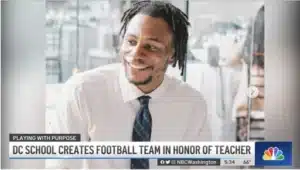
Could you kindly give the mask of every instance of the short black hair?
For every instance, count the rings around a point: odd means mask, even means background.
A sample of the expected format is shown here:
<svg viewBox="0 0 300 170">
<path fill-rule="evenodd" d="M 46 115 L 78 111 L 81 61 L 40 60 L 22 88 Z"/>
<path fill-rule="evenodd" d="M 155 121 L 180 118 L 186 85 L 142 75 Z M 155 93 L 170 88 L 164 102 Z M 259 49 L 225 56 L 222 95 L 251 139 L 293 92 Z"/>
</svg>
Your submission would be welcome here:
<svg viewBox="0 0 300 170">
<path fill-rule="evenodd" d="M 166 2 L 145 0 L 147 1 L 140 1 L 133 3 L 132 7 L 125 11 L 121 19 L 122 26 L 119 34 L 123 39 L 126 32 L 127 26 L 130 21 L 135 15 L 139 13 L 155 17 L 164 19 L 169 26 L 172 32 L 173 41 L 172 44 L 175 50 L 174 56 L 174 61 L 172 65 L 174 67 L 176 67 L 178 61 L 179 68 L 182 72 L 181 71 L 181 75 L 183 75 L 184 68 L 186 63 L 185 63 L 187 55 L 188 41 L 188 27 L 190 24 L 188 20 L 188 16 L 181 10 L 170 3 Z"/>
</svg>

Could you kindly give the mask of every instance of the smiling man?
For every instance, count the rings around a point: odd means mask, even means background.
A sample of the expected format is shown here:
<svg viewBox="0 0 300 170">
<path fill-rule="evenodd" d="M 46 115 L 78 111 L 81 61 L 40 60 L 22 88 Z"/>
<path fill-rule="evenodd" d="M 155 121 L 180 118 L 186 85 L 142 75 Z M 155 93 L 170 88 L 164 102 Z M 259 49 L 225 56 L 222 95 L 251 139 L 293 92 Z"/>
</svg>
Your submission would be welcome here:
<svg viewBox="0 0 300 170">
<path fill-rule="evenodd" d="M 139 1 L 123 14 L 122 21 L 123 25 L 120 32 L 121 42 L 120 55 L 122 63 L 98 68 L 74 75 L 65 85 L 62 101 L 60 103 L 60 111 L 57 115 L 58 123 L 57 133 L 80 133 L 82 141 L 207 141 L 211 141 L 211 134 L 205 102 L 201 94 L 186 84 L 165 74 L 169 64 L 175 66 L 179 63 L 179 68 L 183 70 L 187 51 L 188 29 L 189 23 L 185 14 L 170 3 L 160 2 Z M 85 165 L 89 168 L 106 169 L 163 169 L 157 166 L 156 160 L 141 159 L 119 160 L 88 160 Z M 82 168 L 82 162 L 78 161 L 64 160 L 58 164 L 60 168 Z"/>
<path fill-rule="evenodd" d="M 132 18 L 128 24 L 125 35 L 123 37 L 123 41 L 120 54 L 124 65 L 125 71 L 126 76 L 130 83 L 136 85 L 139 89 L 145 93 L 149 93 L 158 87 L 162 82 L 164 78 L 164 73 L 165 73 L 169 63 L 171 63 L 173 59 L 172 38 L 171 30 L 166 22 L 161 18 L 157 18 L 147 15 L 139 14 Z M 152 10 L 151 8 L 147 10 Z"/>
</svg>

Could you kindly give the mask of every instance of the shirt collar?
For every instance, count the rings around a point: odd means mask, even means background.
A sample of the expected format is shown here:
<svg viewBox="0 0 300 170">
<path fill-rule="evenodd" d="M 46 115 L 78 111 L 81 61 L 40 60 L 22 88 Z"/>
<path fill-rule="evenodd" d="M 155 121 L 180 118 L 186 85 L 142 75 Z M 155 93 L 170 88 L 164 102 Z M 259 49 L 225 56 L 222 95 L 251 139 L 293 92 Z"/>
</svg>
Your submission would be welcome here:
<svg viewBox="0 0 300 170">
<path fill-rule="evenodd" d="M 119 74 L 119 83 L 121 91 L 122 96 L 124 103 L 129 102 L 135 100 L 139 97 L 145 95 L 147 95 L 151 97 L 151 99 L 155 99 L 161 97 L 165 92 L 168 86 L 169 82 L 169 76 L 168 78 L 165 74 L 164 79 L 160 86 L 150 93 L 149 94 L 145 94 L 139 89 L 134 85 L 130 83 L 126 77 L 125 72 L 125 70 L 123 66 L 122 65 Z"/>
</svg>

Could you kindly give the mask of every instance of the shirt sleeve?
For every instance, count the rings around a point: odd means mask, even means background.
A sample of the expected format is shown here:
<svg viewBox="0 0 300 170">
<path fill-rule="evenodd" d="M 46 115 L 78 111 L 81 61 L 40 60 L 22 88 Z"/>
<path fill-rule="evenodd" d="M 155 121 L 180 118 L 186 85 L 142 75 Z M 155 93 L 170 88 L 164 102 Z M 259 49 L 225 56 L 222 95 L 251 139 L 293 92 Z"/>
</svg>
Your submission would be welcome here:
<svg viewBox="0 0 300 170">
<path fill-rule="evenodd" d="M 61 97 L 57 104 L 57 111 L 54 116 L 54 122 L 52 128 L 53 133 L 75 133 L 81 135 L 81 141 L 88 141 L 87 119 L 86 115 L 83 115 L 87 112 L 84 109 L 84 95 L 82 87 L 82 84 L 78 81 L 76 77 L 72 77 L 71 79 L 66 82 L 63 86 Z M 83 160 L 64 160 L 46 160 L 46 168 L 65 169 L 79 169 L 83 168 L 84 162 Z"/>
</svg>

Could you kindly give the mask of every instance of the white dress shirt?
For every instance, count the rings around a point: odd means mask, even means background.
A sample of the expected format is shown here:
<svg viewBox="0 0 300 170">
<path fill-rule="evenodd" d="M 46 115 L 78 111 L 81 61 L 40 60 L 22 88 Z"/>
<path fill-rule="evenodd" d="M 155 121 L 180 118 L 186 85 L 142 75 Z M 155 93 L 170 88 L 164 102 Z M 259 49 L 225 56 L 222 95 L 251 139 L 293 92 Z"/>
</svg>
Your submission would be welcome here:
<svg viewBox="0 0 300 170">
<path fill-rule="evenodd" d="M 91 141 L 131 141 L 134 119 L 139 107 L 137 98 L 144 95 L 137 87 L 128 82 L 125 76 L 123 67 L 119 64 L 96 68 L 86 72 L 77 74 L 69 79 L 65 85 L 63 92 L 63 99 L 60 103 L 60 109 L 57 115 L 58 127 L 54 128 L 56 133 L 80 133 L 83 141 L 88 141 L 89 137 Z M 151 96 L 149 107 L 152 118 L 152 130 L 151 141 L 211 141 L 211 132 L 204 99 L 200 93 L 181 81 L 171 77 L 165 76 L 164 80 L 158 88 L 148 95 Z M 130 159 L 122 160 L 86 160 L 84 164 L 86 168 L 93 169 L 130 169 Z M 83 161 L 77 160 L 61 160 L 54 163 L 57 168 L 67 168 L 74 169 L 83 168 Z M 156 160 L 150 160 L 150 169 L 158 169 L 172 168 L 178 169 L 181 167 L 159 167 Z"/>
</svg>

